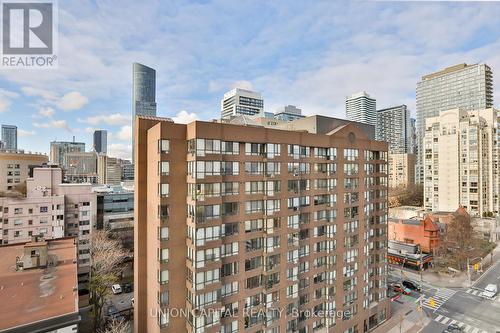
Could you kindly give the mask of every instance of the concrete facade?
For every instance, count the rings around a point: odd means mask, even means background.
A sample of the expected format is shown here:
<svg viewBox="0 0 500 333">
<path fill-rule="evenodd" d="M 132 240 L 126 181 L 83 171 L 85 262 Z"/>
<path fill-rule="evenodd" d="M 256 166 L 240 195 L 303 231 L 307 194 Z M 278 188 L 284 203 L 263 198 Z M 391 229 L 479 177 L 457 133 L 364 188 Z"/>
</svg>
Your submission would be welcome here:
<svg viewBox="0 0 500 333">
<path fill-rule="evenodd" d="M 10 151 L 0 150 L 0 192 L 5 191 L 10 191 L 14 190 L 16 186 L 22 185 L 30 175 L 30 173 L 34 167 L 48 163 L 48 156 L 39 153 L 35 153 L 20 151 Z"/>
<path fill-rule="evenodd" d="M 412 154 L 403 153 L 399 154 L 393 154 L 389 153 L 388 162 L 388 168 L 389 186 L 390 188 L 401 187 L 405 187 L 410 186 L 415 184 L 415 171 L 416 155 Z"/>
</svg>

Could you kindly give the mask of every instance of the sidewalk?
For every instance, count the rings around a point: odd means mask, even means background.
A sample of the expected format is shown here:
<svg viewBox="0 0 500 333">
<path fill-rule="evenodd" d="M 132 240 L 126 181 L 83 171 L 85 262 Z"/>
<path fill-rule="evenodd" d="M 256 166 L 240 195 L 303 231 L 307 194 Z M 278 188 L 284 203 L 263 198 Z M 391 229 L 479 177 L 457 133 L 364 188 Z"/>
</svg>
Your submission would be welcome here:
<svg viewBox="0 0 500 333">
<path fill-rule="evenodd" d="M 373 333 L 398 333 L 402 332 L 407 333 L 416 333 L 422 330 L 422 320 L 424 328 L 431 320 L 425 316 L 426 315 L 416 311 L 416 305 L 408 303 L 401 304 L 393 302 L 391 302 L 391 308 L 394 309 L 396 304 L 398 304 L 397 309 L 392 313 L 391 318 L 382 324 L 373 331 Z"/>
<path fill-rule="evenodd" d="M 438 287 L 455 288 L 468 288 L 472 285 L 469 284 L 468 277 L 466 272 L 461 272 L 453 276 L 446 274 L 434 272 L 424 271 L 422 275 L 422 281 Z M 483 273 L 491 266 L 491 262 L 496 263 L 494 262 L 500 261 L 500 245 L 499 243 L 493 251 L 493 258 L 489 255 L 482 260 Z M 421 278 L 419 273 L 404 268 L 402 276 L 418 282 Z M 471 277 L 472 284 L 483 276 L 483 274 L 473 274 Z M 391 267 L 394 271 L 395 275 L 399 275 L 401 270 L 396 267 Z"/>
</svg>

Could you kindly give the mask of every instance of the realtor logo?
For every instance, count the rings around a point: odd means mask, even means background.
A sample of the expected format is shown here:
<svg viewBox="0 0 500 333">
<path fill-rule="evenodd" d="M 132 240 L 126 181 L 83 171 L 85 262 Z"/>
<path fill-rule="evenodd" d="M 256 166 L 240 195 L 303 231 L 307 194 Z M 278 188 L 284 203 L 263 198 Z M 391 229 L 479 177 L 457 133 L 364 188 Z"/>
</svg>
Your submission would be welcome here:
<svg viewBox="0 0 500 333">
<path fill-rule="evenodd" d="M 55 68 L 57 57 L 55 54 L 56 28 L 55 3 L 51 1 L 39 1 L 35 0 L 27 1 L 10 0 L 12 1 L 2 1 L 2 60 L 1 67 L 6 68 Z"/>
</svg>

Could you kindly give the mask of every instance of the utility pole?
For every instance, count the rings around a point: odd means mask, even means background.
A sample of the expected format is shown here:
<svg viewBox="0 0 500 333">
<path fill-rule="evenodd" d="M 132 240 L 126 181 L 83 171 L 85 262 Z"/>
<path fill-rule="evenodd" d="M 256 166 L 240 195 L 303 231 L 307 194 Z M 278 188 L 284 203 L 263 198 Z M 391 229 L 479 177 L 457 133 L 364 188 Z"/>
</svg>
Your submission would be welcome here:
<svg viewBox="0 0 500 333">
<path fill-rule="evenodd" d="M 469 259 L 467 256 L 467 267 L 468 283 L 470 287 L 471 285 L 471 275 L 470 270 Z"/>
</svg>

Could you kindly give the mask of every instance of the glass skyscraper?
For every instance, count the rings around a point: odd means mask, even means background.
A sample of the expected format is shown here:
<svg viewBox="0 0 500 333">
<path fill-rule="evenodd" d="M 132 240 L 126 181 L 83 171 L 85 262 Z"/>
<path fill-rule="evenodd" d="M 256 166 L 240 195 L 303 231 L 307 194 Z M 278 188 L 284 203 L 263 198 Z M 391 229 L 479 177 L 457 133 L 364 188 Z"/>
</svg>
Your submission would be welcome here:
<svg viewBox="0 0 500 333">
<path fill-rule="evenodd" d="M 139 63 L 133 63 L 133 98 L 132 102 L 133 114 L 133 118 L 132 122 L 133 126 L 133 133 L 135 133 L 135 118 L 137 115 L 150 116 L 156 116 L 156 107 L 157 107 L 155 98 L 156 84 L 156 71 L 153 69 Z M 133 146 L 132 159 L 134 161 L 134 139 L 133 137 L 132 148 Z"/>
<path fill-rule="evenodd" d="M 106 153 L 107 151 L 107 131 L 105 130 L 96 130 L 94 131 L 93 140 L 93 146 L 94 150 L 98 153 Z"/>
<path fill-rule="evenodd" d="M 17 127 L 12 125 L 2 125 L 1 128 L 1 134 L 2 148 L 6 150 L 17 150 Z"/>
</svg>

